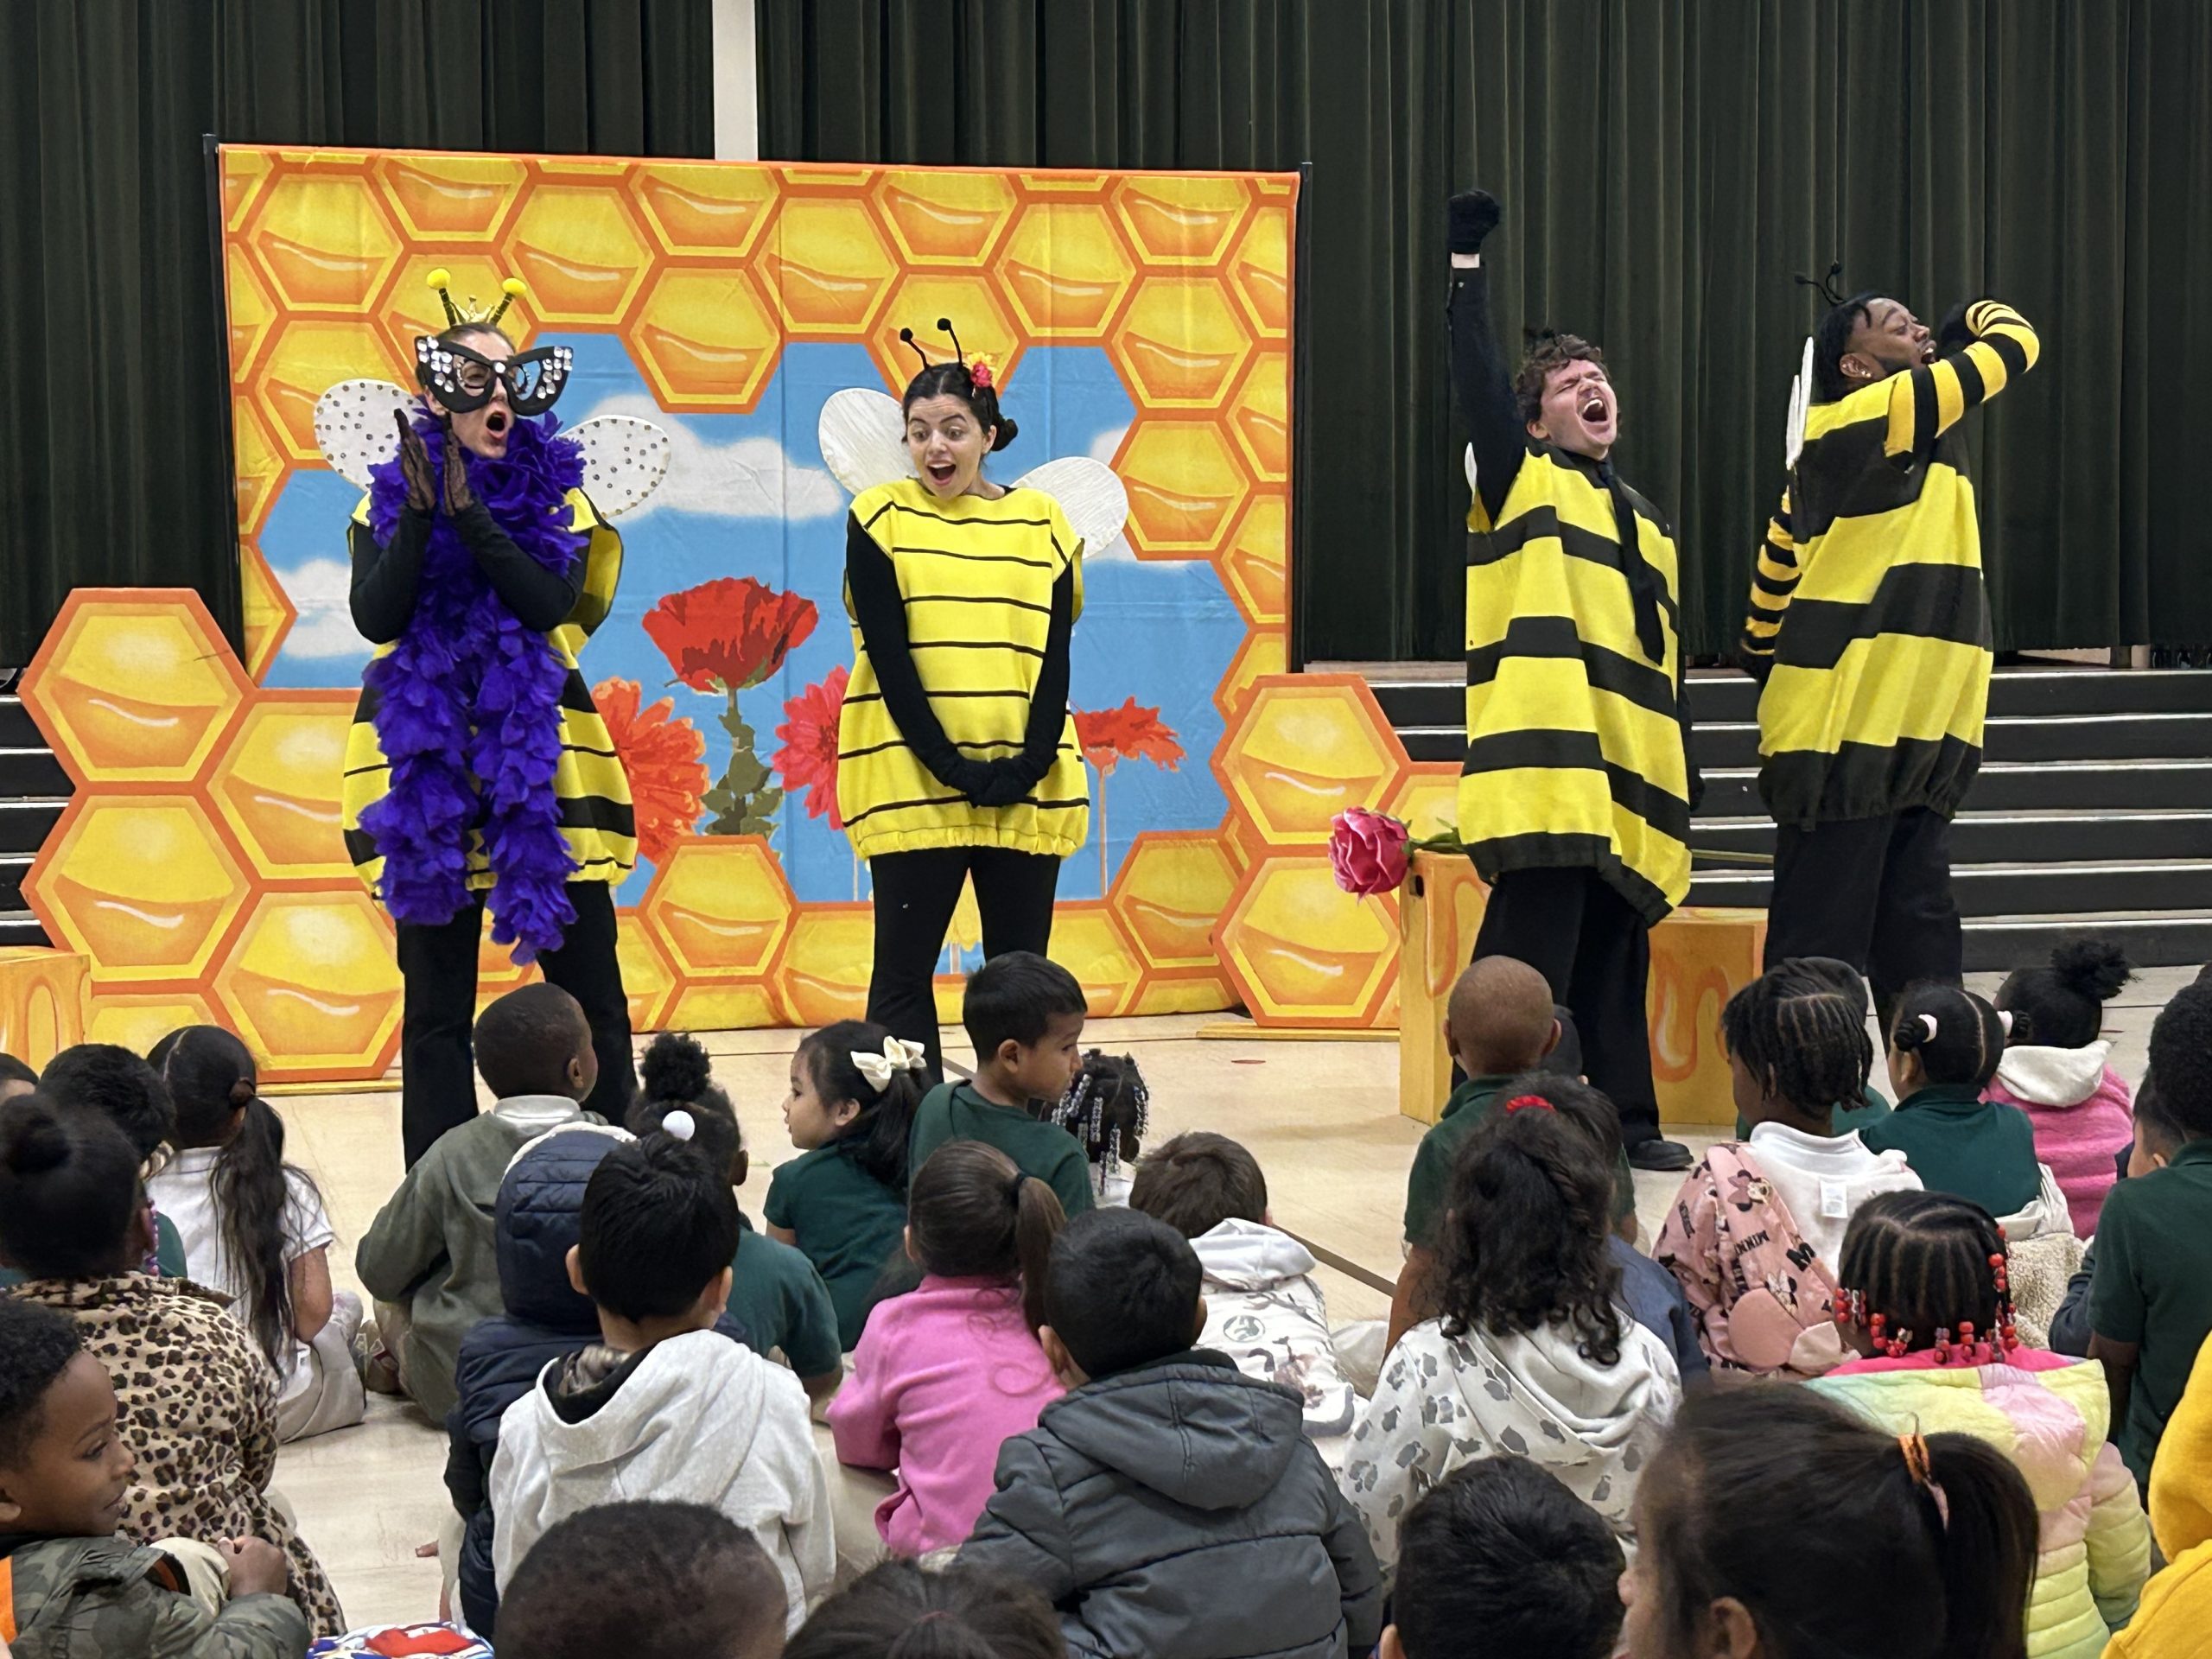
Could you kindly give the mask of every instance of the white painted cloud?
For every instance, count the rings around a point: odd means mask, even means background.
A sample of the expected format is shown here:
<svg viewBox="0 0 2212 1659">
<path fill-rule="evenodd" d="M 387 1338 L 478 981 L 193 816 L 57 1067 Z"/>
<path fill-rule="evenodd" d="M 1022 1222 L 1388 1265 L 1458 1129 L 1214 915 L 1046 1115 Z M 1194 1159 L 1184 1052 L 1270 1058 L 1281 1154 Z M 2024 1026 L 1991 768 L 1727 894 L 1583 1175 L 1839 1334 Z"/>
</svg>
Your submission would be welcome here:
<svg viewBox="0 0 2212 1659">
<path fill-rule="evenodd" d="M 273 572 L 297 613 L 297 620 L 284 639 L 281 650 L 286 657 L 306 659 L 325 659 L 366 655 L 371 647 L 355 628 L 350 613 L 350 569 L 344 562 L 316 556 L 289 569 L 277 569 Z"/>
<path fill-rule="evenodd" d="M 1089 452 L 1090 458 L 1110 467 L 1129 429 L 1127 425 L 1102 432 L 1093 443 Z"/>
<path fill-rule="evenodd" d="M 771 437 L 746 437 L 721 446 L 706 442 L 691 426 L 658 409 L 649 397 L 628 393 L 601 400 L 586 418 L 619 414 L 648 421 L 669 435 L 671 448 L 669 471 L 658 490 L 624 517 L 631 523 L 662 508 L 716 517 L 809 519 L 841 515 L 846 509 L 846 495 L 828 471 L 794 465 L 782 446 Z"/>
</svg>

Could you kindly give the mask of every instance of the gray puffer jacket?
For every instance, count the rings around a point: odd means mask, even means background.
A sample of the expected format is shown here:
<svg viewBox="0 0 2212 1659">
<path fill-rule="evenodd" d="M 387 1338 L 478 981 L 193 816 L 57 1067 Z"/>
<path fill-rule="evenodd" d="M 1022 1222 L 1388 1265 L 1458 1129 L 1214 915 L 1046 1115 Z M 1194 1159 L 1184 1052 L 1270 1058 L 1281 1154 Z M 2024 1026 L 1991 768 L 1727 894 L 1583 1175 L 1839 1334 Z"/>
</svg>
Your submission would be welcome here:
<svg viewBox="0 0 2212 1659">
<path fill-rule="evenodd" d="M 1225 1355 L 1197 1349 L 1085 1384 L 1045 1409 L 1039 1427 L 1005 1441 L 997 1462 L 996 1489 L 959 1561 L 1037 1584 L 1058 1605 L 1071 1655 L 1080 1659 L 1331 1659 L 1368 1653 L 1380 1635 L 1382 1602 L 1377 1566 L 1361 1525 L 1301 1427 L 1302 1399 L 1287 1388 L 1243 1376 Z"/>
</svg>

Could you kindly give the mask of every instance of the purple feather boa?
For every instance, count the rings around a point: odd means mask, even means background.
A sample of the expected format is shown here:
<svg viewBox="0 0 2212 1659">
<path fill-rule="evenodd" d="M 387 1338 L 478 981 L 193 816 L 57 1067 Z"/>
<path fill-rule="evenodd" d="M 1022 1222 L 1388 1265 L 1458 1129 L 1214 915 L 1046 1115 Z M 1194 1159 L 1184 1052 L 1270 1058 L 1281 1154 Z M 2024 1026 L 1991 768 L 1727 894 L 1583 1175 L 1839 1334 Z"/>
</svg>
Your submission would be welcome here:
<svg viewBox="0 0 2212 1659">
<path fill-rule="evenodd" d="M 554 778 L 561 753 L 561 697 L 568 670 L 544 635 L 525 627 L 496 594 L 443 509 L 434 516 L 411 621 L 391 652 L 370 663 L 365 678 L 381 697 L 373 724 L 391 771 L 389 793 L 361 813 L 361 826 L 385 861 L 381 897 L 396 922 L 439 925 L 470 902 L 466 881 L 469 831 L 480 833 L 494 879 L 489 899 L 495 944 L 511 946 L 517 963 L 559 946 L 575 912 L 566 886 L 577 868 L 562 836 Z M 549 570 L 566 572 L 588 538 L 572 530 L 565 495 L 582 481 L 582 451 L 550 414 L 540 422 L 516 421 L 503 459 L 468 456 L 468 479 L 477 496 L 524 554 Z M 397 457 L 371 468 L 370 528 L 379 544 L 390 544 L 406 498 Z M 414 428 L 425 440 L 441 502 L 444 428 L 418 411 Z"/>
</svg>

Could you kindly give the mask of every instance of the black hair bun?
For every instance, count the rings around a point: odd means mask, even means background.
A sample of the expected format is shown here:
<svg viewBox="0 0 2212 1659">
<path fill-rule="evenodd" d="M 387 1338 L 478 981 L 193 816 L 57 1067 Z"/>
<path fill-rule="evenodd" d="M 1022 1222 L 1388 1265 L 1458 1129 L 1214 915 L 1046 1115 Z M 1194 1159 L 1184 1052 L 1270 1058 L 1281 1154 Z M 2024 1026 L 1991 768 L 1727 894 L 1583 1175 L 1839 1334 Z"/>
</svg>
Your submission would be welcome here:
<svg viewBox="0 0 2212 1659">
<path fill-rule="evenodd" d="M 41 1099 L 19 1097 L 0 1114 L 0 1164 L 18 1178 L 35 1177 L 59 1167 L 68 1160 L 71 1142 L 67 1129 L 51 1105 Z"/>
<path fill-rule="evenodd" d="M 711 1084 L 711 1059 L 697 1039 L 683 1033 L 662 1033 L 645 1049 L 639 1065 L 643 1096 L 651 1102 L 696 1102 Z"/>
<path fill-rule="evenodd" d="M 2062 988 L 2098 1002 L 2110 1001 L 2133 976 L 2133 968 L 2120 946 L 2110 940 L 2080 940 L 2060 944 L 2052 953 L 2050 968 Z"/>
<path fill-rule="evenodd" d="M 1006 449 L 1014 442 L 1018 432 L 1018 425 L 1012 418 L 1001 413 L 995 420 L 995 435 L 992 448 L 994 453 Z"/>
</svg>

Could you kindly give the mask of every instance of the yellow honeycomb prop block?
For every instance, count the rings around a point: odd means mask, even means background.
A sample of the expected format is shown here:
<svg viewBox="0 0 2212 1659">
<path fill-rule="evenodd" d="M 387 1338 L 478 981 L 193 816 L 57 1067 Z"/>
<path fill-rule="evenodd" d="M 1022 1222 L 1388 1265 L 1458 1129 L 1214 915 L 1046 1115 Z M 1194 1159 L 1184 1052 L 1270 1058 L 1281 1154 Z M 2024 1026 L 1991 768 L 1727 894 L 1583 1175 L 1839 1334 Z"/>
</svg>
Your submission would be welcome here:
<svg viewBox="0 0 2212 1659">
<path fill-rule="evenodd" d="M 1246 870 L 1222 922 L 1218 939 L 1223 964 L 1255 1021 L 1262 1025 L 1357 1028 L 1378 1024 L 1394 989 L 1399 946 L 1395 901 L 1389 898 L 1357 899 L 1337 887 L 1325 846 L 1268 850 Z"/>
<path fill-rule="evenodd" d="M 81 951 L 25 947 L 0 950 L 0 1050 L 41 1070 L 57 1052 L 85 1040 L 89 960 Z"/>
<path fill-rule="evenodd" d="M 1257 681 L 1224 738 L 1216 762 L 1225 793 L 1262 842 L 1273 848 L 1326 842 L 1333 817 L 1351 807 L 1376 804 L 1389 798 L 1407 766 L 1403 748 L 1365 682 L 1355 675 L 1271 675 Z"/>
</svg>

